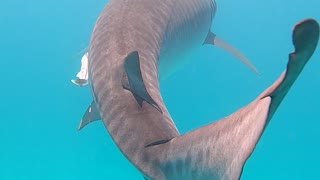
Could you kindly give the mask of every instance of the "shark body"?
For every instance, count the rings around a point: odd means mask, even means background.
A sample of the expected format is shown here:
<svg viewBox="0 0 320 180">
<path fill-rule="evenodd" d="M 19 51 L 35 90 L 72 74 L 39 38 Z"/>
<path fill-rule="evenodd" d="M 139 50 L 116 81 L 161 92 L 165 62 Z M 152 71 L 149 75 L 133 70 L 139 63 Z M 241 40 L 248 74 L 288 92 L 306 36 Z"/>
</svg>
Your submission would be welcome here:
<svg viewBox="0 0 320 180">
<path fill-rule="evenodd" d="M 127 158 L 143 175 L 145 179 L 167 180 L 180 179 L 224 179 L 228 180 L 239 179 L 245 162 L 252 152 L 262 133 L 281 101 L 315 49 L 319 35 L 318 24 L 312 20 L 306 21 L 294 34 L 296 51 L 291 54 L 287 72 L 282 75 L 279 80 L 249 105 L 230 116 L 224 119 L 186 134 L 180 135 L 161 97 L 159 86 L 159 81 L 161 74 L 165 74 L 167 70 L 175 66 L 177 59 L 205 43 L 213 44 L 217 40 L 214 34 L 210 32 L 211 23 L 217 6 L 213 0 L 111 0 L 100 16 L 95 26 L 90 45 L 89 54 L 89 81 L 94 99 L 81 121 L 80 129 L 94 120 L 102 119 L 109 133 L 121 151 Z M 244 58 L 237 56 L 243 60 L 254 70 L 256 70 Z M 300 39 L 301 33 L 304 38 Z"/>
</svg>

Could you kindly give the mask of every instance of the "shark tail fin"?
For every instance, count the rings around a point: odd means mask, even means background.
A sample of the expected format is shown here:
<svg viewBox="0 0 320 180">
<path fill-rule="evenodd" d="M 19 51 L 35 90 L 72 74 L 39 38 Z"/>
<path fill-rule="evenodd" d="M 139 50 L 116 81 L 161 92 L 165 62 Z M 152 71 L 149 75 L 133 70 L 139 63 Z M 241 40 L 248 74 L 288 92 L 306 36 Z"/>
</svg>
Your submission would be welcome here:
<svg viewBox="0 0 320 180">
<path fill-rule="evenodd" d="M 245 64 L 254 72 L 259 75 L 261 75 L 260 74 L 253 64 L 238 50 L 222 39 L 218 37 L 218 36 L 211 32 L 209 32 L 205 41 L 204 44 L 211 44 L 216 46 L 227 51 L 240 60 Z"/>
<path fill-rule="evenodd" d="M 269 114 L 269 121 L 273 115 L 283 99 L 290 89 L 295 81 L 298 77 L 306 64 L 309 60 L 313 54 L 317 46 L 319 38 L 319 25 L 316 20 L 311 19 L 307 19 L 302 21 L 295 26 L 292 37 L 294 47 L 295 51 L 289 54 L 289 61 L 287 65 L 287 69 L 277 81 L 260 95 L 259 98 L 261 99 L 268 96 L 272 97 L 272 103 Z"/>
<path fill-rule="evenodd" d="M 277 81 L 272 85 L 255 100 L 253 102 L 226 118 L 181 136 L 174 138 L 170 141 L 164 144 L 148 147 L 151 154 L 158 157 L 159 164 L 167 179 L 220 179 L 227 180 L 240 178 L 244 165 L 254 150 L 268 123 L 283 99 L 290 89 L 293 84 L 316 49 L 319 37 L 319 24 L 314 20 L 308 19 L 295 26 L 293 33 L 293 43 L 296 51 L 290 54 L 287 69 Z M 184 175 L 186 177 L 177 178 Z"/>
</svg>

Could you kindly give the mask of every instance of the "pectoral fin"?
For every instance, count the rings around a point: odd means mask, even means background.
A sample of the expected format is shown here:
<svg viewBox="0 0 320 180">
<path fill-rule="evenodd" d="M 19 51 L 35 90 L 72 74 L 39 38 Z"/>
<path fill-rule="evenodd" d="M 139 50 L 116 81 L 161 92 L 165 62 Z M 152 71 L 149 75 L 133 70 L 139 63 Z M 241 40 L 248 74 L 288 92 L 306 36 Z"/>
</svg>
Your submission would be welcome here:
<svg viewBox="0 0 320 180">
<path fill-rule="evenodd" d="M 258 70 L 254 67 L 252 63 L 239 51 L 233 47 L 225 41 L 215 35 L 214 33 L 210 32 L 209 32 L 205 41 L 204 44 L 211 44 L 223 49 L 230 53 L 236 57 L 249 67 L 252 70 L 257 74 L 259 74 Z"/>
<path fill-rule="evenodd" d="M 92 122 L 99 120 L 101 120 L 101 118 L 98 110 L 96 105 L 94 101 L 93 101 L 88 108 L 79 124 L 78 130 L 80 130 L 87 125 Z"/>
<path fill-rule="evenodd" d="M 122 81 L 123 88 L 128 90 L 132 92 L 137 101 L 140 106 L 142 106 L 142 102 L 145 101 L 149 104 L 156 108 L 158 111 L 162 113 L 161 109 L 160 108 L 147 91 L 146 87 L 143 81 L 143 78 L 141 72 L 140 66 L 139 55 L 137 51 L 134 51 L 127 56 L 125 60 L 124 67 L 125 72 L 124 73 Z"/>
</svg>

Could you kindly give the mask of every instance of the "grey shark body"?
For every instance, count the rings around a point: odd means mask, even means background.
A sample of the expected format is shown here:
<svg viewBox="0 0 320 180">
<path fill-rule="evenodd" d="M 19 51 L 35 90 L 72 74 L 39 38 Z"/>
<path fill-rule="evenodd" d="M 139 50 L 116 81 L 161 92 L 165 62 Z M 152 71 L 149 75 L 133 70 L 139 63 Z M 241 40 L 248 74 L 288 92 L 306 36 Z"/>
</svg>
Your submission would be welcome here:
<svg viewBox="0 0 320 180">
<path fill-rule="evenodd" d="M 252 152 L 263 131 L 279 104 L 302 69 L 302 67 L 294 64 L 289 75 L 285 73 L 279 80 L 252 103 L 234 114 L 222 120 L 181 136 L 178 131 L 163 102 L 159 88 L 159 80 L 161 75 L 166 73 L 167 69 L 174 68 L 178 60 L 192 50 L 201 47 L 202 43 L 214 42 L 210 28 L 216 7 L 213 0 L 111 0 L 102 13 L 97 22 L 92 37 L 89 52 L 89 80 L 94 98 L 93 102 L 85 114 L 80 128 L 97 119 L 102 119 L 109 133 L 121 151 L 128 159 L 143 175 L 147 179 L 239 179 L 245 162 Z M 307 37 L 307 48 L 300 48 L 290 59 L 306 62 L 310 57 L 316 45 L 315 41 Z M 317 24 L 311 20 L 304 29 L 314 28 Z M 317 32 L 308 34 L 313 38 L 318 36 Z M 303 44 L 305 40 L 298 41 Z"/>
</svg>

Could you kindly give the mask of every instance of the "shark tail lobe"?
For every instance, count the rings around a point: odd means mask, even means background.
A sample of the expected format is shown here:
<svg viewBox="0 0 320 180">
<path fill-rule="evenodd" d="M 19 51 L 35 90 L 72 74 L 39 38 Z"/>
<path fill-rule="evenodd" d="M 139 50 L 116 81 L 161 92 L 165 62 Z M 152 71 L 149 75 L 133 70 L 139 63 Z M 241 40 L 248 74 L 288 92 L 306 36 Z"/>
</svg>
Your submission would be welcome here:
<svg viewBox="0 0 320 180">
<path fill-rule="evenodd" d="M 248 105 L 228 117 L 186 134 L 172 139 L 167 143 L 149 147 L 146 149 L 157 158 L 157 160 L 166 179 L 212 179 L 235 180 L 240 178 L 244 165 L 254 150 L 269 121 L 299 75 L 317 47 L 319 36 L 319 25 L 314 19 L 307 19 L 296 25 L 293 31 L 293 43 L 296 50 L 289 55 L 289 60 L 286 71 L 281 75 L 277 81 L 261 94 L 258 98 Z"/>
</svg>

